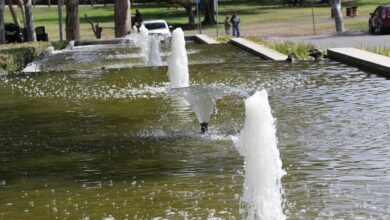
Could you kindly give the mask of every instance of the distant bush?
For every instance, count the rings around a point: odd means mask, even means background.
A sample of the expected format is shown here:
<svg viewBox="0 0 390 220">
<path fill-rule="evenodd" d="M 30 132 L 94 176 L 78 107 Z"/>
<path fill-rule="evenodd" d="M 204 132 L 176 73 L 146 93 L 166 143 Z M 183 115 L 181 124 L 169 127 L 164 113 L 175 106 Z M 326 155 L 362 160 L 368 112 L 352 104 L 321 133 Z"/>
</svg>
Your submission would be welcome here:
<svg viewBox="0 0 390 220">
<path fill-rule="evenodd" d="M 22 70 L 27 64 L 31 62 L 46 50 L 51 44 L 48 42 L 27 42 L 29 43 L 12 44 L 0 45 L 0 69 L 4 70 L 8 72 L 17 72 Z"/>
</svg>

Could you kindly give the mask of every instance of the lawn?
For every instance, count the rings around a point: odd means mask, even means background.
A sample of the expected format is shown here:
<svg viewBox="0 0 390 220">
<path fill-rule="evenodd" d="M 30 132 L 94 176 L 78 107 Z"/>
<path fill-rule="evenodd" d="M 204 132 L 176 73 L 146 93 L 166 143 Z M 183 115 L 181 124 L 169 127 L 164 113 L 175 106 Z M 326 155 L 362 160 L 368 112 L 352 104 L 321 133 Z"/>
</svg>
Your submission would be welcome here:
<svg viewBox="0 0 390 220">
<path fill-rule="evenodd" d="M 309 35 L 313 33 L 312 18 L 312 11 L 310 5 L 302 7 L 289 7 L 275 4 L 240 1 L 220 1 L 219 9 L 219 23 L 222 24 L 225 16 L 230 14 L 233 10 L 237 11 L 241 19 L 241 31 L 243 36 L 300 35 Z M 102 38 L 114 38 L 113 5 L 101 6 L 80 5 L 81 39 L 95 39 L 90 26 L 84 18 L 84 13 L 94 20 L 98 19 L 103 29 Z M 166 19 L 169 23 L 182 24 L 186 24 L 188 19 L 183 8 L 168 10 L 167 5 L 163 4 L 153 4 L 151 5 L 133 5 L 132 10 L 133 14 L 136 8 L 140 10 L 143 15 L 144 19 L 156 19 L 161 18 Z M 359 16 L 352 18 L 345 18 L 345 26 L 348 31 L 367 30 L 367 24 L 369 13 L 373 11 L 377 5 L 387 3 L 387 1 L 381 0 L 361 0 L 356 3 L 345 3 L 343 7 L 345 12 L 345 7 L 352 4 L 358 4 Z M 58 25 L 57 7 L 36 6 L 33 11 L 36 26 L 44 25 L 51 41 L 59 40 Z M 317 34 L 334 32 L 334 21 L 330 17 L 330 10 L 329 6 L 315 4 L 314 12 L 315 16 L 316 30 Z M 205 27 L 204 32 L 214 36 L 216 25 L 211 27 Z M 6 22 L 12 22 L 10 14 L 7 7 L 5 15 Z M 219 25 L 221 33 L 224 25 Z M 189 33 L 195 33 L 195 31 L 186 31 Z M 63 18 L 65 22 L 65 10 Z"/>
</svg>

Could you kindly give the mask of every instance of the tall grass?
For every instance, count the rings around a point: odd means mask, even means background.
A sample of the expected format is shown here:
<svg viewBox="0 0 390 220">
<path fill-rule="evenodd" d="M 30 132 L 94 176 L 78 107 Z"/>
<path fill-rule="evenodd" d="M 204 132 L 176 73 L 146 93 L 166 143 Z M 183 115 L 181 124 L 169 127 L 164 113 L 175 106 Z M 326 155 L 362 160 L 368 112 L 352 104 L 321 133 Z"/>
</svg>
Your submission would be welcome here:
<svg viewBox="0 0 390 220">
<path fill-rule="evenodd" d="M 388 48 L 380 46 L 375 46 L 377 47 L 363 47 L 360 49 L 375 53 L 386 56 L 389 56 L 390 58 L 390 48 Z"/>
<path fill-rule="evenodd" d="M 224 35 L 220 35 L 215 37 L 214 37 L 216 41 L 218 41 L 220 43 L 228 43 L 232 37 L 233 36 Z"/>
<path fill-rule="evenodd" d="M 275 50 L 279 52 L 290 56 L 297 59 L 307 59 L 309 58 L 308 51 L 315 48 L 315 46 L 311 44 L 307 43 L 300 43 L 289 41 L 267 41 L 261 38 L 251 37 L 252 38 L 248 38 L 248 39 L 265 46 Z"/>
</svg>

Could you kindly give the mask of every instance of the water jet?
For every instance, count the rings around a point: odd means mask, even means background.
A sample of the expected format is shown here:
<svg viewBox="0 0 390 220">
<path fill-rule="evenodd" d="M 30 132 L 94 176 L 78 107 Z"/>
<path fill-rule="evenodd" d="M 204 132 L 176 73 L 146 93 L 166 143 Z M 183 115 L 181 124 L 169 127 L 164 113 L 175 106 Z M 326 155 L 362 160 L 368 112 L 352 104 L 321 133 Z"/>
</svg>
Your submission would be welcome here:
<svg viewBox="0 0 390 220">
<path fill-rule="evenodd" d="M 201 124 L 200 122 L 201 130 L 202 135 L 203 134 L 207 132 L 208 130 L 208 122 L 202 122 Z"/>
</svg>

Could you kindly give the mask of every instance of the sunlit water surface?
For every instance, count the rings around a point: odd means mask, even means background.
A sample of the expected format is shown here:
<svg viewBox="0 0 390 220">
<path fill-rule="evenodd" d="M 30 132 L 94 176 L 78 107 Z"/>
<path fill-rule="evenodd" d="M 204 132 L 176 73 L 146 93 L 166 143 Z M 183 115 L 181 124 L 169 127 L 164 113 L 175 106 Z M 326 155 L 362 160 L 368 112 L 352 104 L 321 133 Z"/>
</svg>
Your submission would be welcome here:
<svg viewBox="0 0 390 220">
<path fill-rule="evenodd" d="M 230 139 L 242 129 L 244 120 L 244 98 L 232 93 L 217 101 L 215 113 L 211 117 L 208 134 L 201 136 L 198 120 L 182 97 L 170 95 L 167 91 L 169 85 L 166 66 L 157 68 L 144 67 L 142 59 L 135 48 L 120 49 L 113 47 L 106 50 L 98 48 L 81 52 L 72 51 L 51 56 L 44 72 L 25 76 L 1 76 L 0 81 L 0 219 L 100 219 L 111 216 L 116 219 L 240 219 L 240 198 L 243 194 L 244 163 Z M 390 219 L 390 81 L 335 62 L 328 61 L 287 63 L 263 61 L 232 46 L 187 45 L 189 56 L 190 84 L 221 86 L 229 86 L 252 94 L 263 88 L 267 89 L 273 114 L 277 119 L 277 133 L 283 166 L 287 173 L 281 181 L 284 192 L 284 212 L 288 219 Z M 167 46 L 162 45 L 163 65 L 170 52 Z"/>
</svg>

